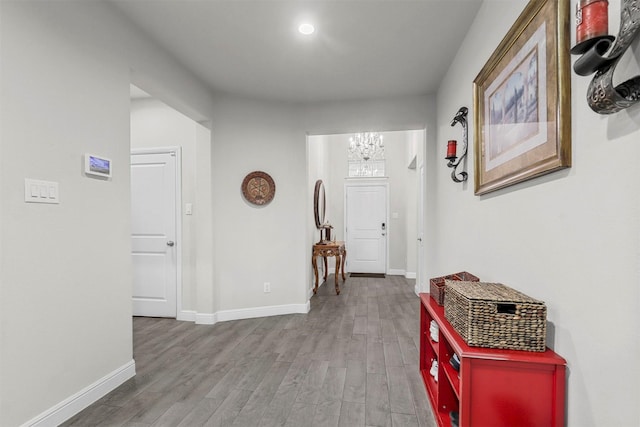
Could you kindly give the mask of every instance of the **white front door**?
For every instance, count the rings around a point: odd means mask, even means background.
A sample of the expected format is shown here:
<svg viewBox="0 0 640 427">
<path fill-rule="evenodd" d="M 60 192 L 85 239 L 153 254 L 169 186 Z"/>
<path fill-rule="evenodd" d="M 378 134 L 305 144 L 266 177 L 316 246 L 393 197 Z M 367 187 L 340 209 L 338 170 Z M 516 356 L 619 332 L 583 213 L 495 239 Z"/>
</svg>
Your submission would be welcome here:
<svg viewBox="0 0 640 427">
<path fill-rule="evenodd" d="M 387 219 L 387 184 L 356 184 L 346 183 L 345 188 L 345 212 L 347 263 L 348 272 L 365 273 L 386 273 L 386 259 L 388 224 Z"/>
<path fill-rule="evenodd" d="M 154 153 L 132 152 L 131 157 L 132 254 L 133 262 L 133 312 L 134 316 L 176 317 L 177 309 L 177 296 L 176 197 L 177 178 L 176 171 L 176 151 Z"/>
</svg>

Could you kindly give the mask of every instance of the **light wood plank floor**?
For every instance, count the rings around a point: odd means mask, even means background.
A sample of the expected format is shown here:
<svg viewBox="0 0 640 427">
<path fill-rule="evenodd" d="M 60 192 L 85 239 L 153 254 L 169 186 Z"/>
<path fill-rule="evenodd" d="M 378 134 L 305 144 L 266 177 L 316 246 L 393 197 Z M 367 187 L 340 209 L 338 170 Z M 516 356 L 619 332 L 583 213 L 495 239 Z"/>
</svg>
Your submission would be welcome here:
<svg viewBox="0 0 640 427">
<path fill-rule="evenodd" d="M 223 322 L 212 326 L 181 322 L 170 319 L 134 318 L 134 353 L 137 375 L 118 388 L 65 423 L 64 426 L 283 426 L 290 427 L 313 426 L 436 426 L 418 369 L 419 329 L 419 298 L 413 293 L 414 281 L 391 275 L 385 279 L 349 278 L 341 285 L 342 293 L 336 297 L 331 274 L 312 299 L 310 313 Z"/>
</svg>

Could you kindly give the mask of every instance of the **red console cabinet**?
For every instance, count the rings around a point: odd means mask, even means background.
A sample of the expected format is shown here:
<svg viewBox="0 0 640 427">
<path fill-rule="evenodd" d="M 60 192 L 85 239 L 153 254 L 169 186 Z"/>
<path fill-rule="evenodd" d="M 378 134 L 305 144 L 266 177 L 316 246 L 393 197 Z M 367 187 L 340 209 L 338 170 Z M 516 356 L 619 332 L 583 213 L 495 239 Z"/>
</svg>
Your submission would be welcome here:
<svg viewBox="0 0 640 427">
<path fill-rule="evenodd" d="M 459 427 L 562 427 L 565 423 L 565 382 L 566 360 L 547 348 L 546 352 L 534 352 L 511 350 L 500 350 L 468 346 L 445 318 L 443 307 L 438 305 L 427 293 L 420 294 L 420 370 L 432 408 L 439 426 L 451 426 L 450 412 L 458 412 Z M 439 328 L 437 342 L 431 338 L 430 324 L 434 319 Z M 460 370 L 456 371 L 449 362 L 454 353 L 460 357 Z M 430 372 L 434 359 L 438 364 L 437 382 Z"/>
</svg>

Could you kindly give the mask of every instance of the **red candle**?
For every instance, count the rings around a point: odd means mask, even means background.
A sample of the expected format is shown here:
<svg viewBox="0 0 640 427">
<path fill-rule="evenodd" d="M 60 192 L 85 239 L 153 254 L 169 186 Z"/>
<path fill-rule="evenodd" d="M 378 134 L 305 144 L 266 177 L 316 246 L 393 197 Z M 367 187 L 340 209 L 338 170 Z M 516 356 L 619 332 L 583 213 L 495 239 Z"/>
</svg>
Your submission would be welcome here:
<svg viewBox="0 0 640 427">
<path fill-rule="evenodd" d="M 608 34 L 608 0 L 579 0 L 576 6 L 576 42 L 577 44 L 595 37 L 600 37 Z"/>
<path fill-rule="evenodd" d="M 457 142 L 456 140 L 449 140 L 447 144 L 447 152 L 446 159 L 454 159 L 456 158 L 456 154 Z"/>
</svg>

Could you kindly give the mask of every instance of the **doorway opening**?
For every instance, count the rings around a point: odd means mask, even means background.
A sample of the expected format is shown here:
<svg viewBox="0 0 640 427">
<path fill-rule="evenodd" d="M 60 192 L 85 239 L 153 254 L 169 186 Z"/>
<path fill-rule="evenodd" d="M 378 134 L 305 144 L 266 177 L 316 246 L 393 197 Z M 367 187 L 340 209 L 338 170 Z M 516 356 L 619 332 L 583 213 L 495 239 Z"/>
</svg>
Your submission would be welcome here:
<svg viewBox="0 0 640 427">
<path fill-rule="evenodd" d="M 134 280 L 138 281 L 142 277 L 153 278 L 150 285 L 134 285 L 138 297 L 149 304 L 164 300 L 173 306 L 173 311 L 155 315 L 200 323 L 209 323 L 209 318 L 199 321 L 196 309 L 198 305 L 198 295 L 209 300 L 212 293 L 209 263 L 197 263 L 198 253 L 204 258 L 212 259 L 211 238 L 211 184 L 210 180 L 211 160 L 210 149 L 211 133 L 208 128 L 135 86 L 131 84 L 130 121 L 132 153 L 150 164 L 140 166 L 135 172 L 132 168 L 132 185 L 137 178 L 152 180 L 153 184 L 143 185 L 139 192 L 144 193 L 144 197 L 151 196 L 152 190 L 158 193 L 157 204 L 168 202 L 170 191 L 152 189 L 162 187 L 159 182 L 173 177 L 176 186 L 174 209 L 164 206 L 164 210 L 173 210 L 173 219 L 164 218 L 164 223 L 175 223 L 175 235 L 152 232 L 156 246 L 145 248 L 152 252 L 138 266 L 134 255 Z M 175 278 L 176 287 L 171 292 L 157 284 L 168 282 L 170 276 Z M 168 213 L 159 211 L 149 214 L 156 223 Z M 175 262 L 175 268 L 159 261 L 163 257 Z M 171 160 L 175 161 L 175 169 L 160 167 Z M 152 315 L 147 312 L 139 311 L 133 315 Z M 132 186 L 132 197 L 136 197 L 135 190 Z M 156 159 L 146 158 L 150 156 L 160 156 Z M 147 221 L 144 226 L 150 225 L 153 221 Z M 132 199 L 132 208 L 137 205 Z M 202 289 L 197 288 L 201 282 Z"/>
<path fill-rule="evenodd" d="M 387 216 L 385 221 L 379 221 L 377 233 L 381 234 L 382 222 L 384 223 L 387 240 L 387 255 L 385 273 L 389 275 L 401 275 L 411 279 L 416 279 L 419 264 L 425 261 L 418 259 L 418 204 L 419 172 L 416 166 L 423 163 L 427 133 L 423 130 L 379 132 L 384 136 L 384 145 L 386 161 L 385 174 L 388 184 L 387 201 Z M 351 134 L 309 135 L 307 139 L 308 151 L 308 160 L 309 206 L 313 206 L 313 186 L 318 179 L 322 179 L 326 187 L 326 221 L 330 223 L 336 240 L 347 240 L 346 193 L 346 184 L 349 180 L 349 166 L 348 151 L 350 139 L 355 135 Z M 354 272 L 351 262 L 353 253 L 347 246 L 348 254 L 346 262 L 347 272 Z M 308 241 L 312 241 L 317 233 L 314 225 L 310 220 Z M 380 179 L 380 176 L 371 178 L 356 178 L 360 180 Z M 328 265 L 328 272 L 332 271 L 334 266 Z"/>
</svg>

